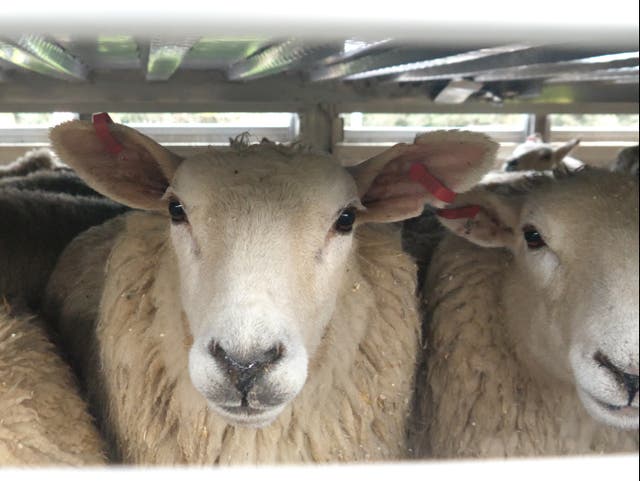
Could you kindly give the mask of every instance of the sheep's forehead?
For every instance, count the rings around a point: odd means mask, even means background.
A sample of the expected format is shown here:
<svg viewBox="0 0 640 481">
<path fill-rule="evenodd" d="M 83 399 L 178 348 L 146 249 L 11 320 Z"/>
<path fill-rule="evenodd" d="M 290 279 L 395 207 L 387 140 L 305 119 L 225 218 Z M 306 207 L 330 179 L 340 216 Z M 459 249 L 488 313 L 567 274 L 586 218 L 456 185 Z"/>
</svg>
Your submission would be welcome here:
<svg viewBox="0 0 640 481">
<path fill-rule="evenodd" d="M 552 148 L 549 144 L 537 143 L 533 142 L 530 142 L 519 145 L 512 153 L 512 158 L 515 158 L 527 155 L 536 156 L 541 155 L 545 152 L 551 152 Z"/>
<path fill-rule="evenodd" d="M 178 193 L 205 202 L 214 200 L 218 203 L 228 200 L 235 202 L 242 199 L 248 202 L 286 201 L 290 203 L 319 202 L 323 201 L 340 203 L 355 195 L 356 190 L 354 181 L 344 168 L 331 156 L 309 154 L 305 153 L 285 155 L 276 151 L 266 149 L 259 152 L 222 152 L 210 151 L 185 160 L 179 168 L 172 182 L 172 189 Z"/>
<path fill-rule="evenodd" d="M 577 245 L 592 246 L 600 243 L 617 244 L 637 243 L 638 235 L 638 184 L 631 177 L 600 171 L 598 172 L 583 172 L 545 185 L 531 192 L 524 207 L 524 215 L 523 222 L 531 221 L 558 241 L 568 241 L 574 249 Z"/>
</svg>

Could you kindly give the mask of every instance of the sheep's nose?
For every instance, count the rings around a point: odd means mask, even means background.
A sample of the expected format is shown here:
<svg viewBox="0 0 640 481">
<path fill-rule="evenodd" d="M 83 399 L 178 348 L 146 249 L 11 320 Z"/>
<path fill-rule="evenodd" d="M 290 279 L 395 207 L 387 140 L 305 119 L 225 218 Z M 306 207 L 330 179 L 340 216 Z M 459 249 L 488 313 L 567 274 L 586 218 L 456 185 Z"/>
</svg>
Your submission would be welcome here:
<svg viewBox="0 0 640 481">
<path fill-rule="evenodd" d="M 229 379 L 242 395 L 244 399 L 262 373 L 263 374 L 268 368 L 276 363 L 283 356 L 284 348 L 283 344 L 278 344 L 267 350 L 262 352 L 254 352 L 248 355 L 241 356 L 232 354 L 226 351 L 216 342 L 212 341 L 209 345 L 209 352 L 219 365 L 225 372 Z"/>
<path fill-rule="evenodd" d="M 628 405 L 630 406 L 638 393 L 639 389 L 639 378 L 638 374 L 627 372 L 613 364 L 609 358 L 599 351 L 594 356 L 594 360 L 600 364 L 604 368 L 611 372 L 611 373 L 619 384 L 624 387 L 628 395 Z"/>
<path fill-rule="evenodd" d="M 517 169 L 518 162 L 517 159 L 511 159 L 513 160 L 509 160 L 506 164 L 505 170 L 508 171 L 513 171 Z"/>
</svg>

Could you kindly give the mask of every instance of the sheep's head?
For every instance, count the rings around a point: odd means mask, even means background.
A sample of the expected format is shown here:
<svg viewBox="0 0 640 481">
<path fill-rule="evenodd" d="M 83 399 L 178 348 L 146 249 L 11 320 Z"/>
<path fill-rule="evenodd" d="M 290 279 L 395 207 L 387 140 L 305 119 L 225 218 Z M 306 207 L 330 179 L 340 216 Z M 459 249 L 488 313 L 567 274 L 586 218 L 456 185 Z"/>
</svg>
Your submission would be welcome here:
<svg viewBox="0 0 640 481">
<path fill-rule="evenodd" d="M 484 185 L 458 197 L 459 205 L 472 204 L 481 207 L 476 217 L 468 219 L 442 219 L 443 224 L 459 235 L 481 246 L 508 248 L 513 254 L 513 260 L 506 271 L 502 300 L 511 335 L 516 343 L 516 351 L 535 372 L 546 373 L 541 379 L 549 379 L 549 375 L 574 384 L 584 406 L 595 419 L 622 428 L 638 428 L 639 313 L 638 309 L 638 184 L 635 179 L 604 171 L 586 169 L 580 172 L 560 176 L 512 174 L 517 180 L 512 183 Z"/>
<path fill-rule="evenodd" d="M 505 162 L 504 167 L 504 171 L 530 171 L 528 170 L 540 171 L 556 169 L 563 165 L 563 159 L 580 143 L 580 139 L 574 139 L 555 149 L 551 145 L 538 142 L 526 143 L 522 145 L 522 149 L 514 151 L 514 156 Z"/>
<path fill-rule="evenodd" d="M 125 204 L 165 214 L 177 271 L 176 288 L 193 340 L 189 353 L 189 374 L 194 387 L 208 400 L 210 407 L 231 423 L 257 427 L 270 423 L 301 390 L 306 380 L 308 363 L 317 351 L 342 290 L 351 292 L 351 286 L 342 286 L 348 270 L 355 267 L 353 231 L 366 222 L 389 222 L 419 215 L 426 203 L 439 203 L 422 186 L 409 179 L 409 168 L 415 163 L 421 163 L 450 188 L 462 191 L 472 187 L 490 167 L 497 146 L 483 135 L 456 132 L 427 134 L 410 145 L 400 144 L 348 171 L 333 158 L 267 143 L 223 152 L 212 149 L 183 160 L 141 134 L 122 125 L 109 125 L 109 136 L 119 145 L 111 154 L 88 122 L 71 122 L 55 128 L 50 136 L 57 151 L 92 187 Z"/>
</svg>

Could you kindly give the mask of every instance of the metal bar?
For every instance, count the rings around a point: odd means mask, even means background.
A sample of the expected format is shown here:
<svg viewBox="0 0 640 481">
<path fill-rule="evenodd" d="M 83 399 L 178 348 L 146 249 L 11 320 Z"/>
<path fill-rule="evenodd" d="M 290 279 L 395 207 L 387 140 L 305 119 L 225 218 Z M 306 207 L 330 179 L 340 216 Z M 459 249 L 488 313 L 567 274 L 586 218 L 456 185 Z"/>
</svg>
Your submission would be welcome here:
<svg viewBox="0 0 640 481">
<path fill-rule="evenodd" d="M 299 137 L 301 141 L 317 150 L 332 153 L 337 142 L 342 136 L 342 125 L 335 106 L 329 105 L 317 104 L 303 108 L 299 113 L 300 124 L 299 125 Z"/>
<path fill-rule="evenodd" d="M 574 75 L 586 73 L 596 70 L 602 70 L 638 66 L 639 59 L 637 51 L 629 54 L 626 58 L 610 60 L 602 60 L 588 59 L 550 64 L 545 64 L 525 65 L 511 68 L 497 69 L 479 74 L 474 76 L 474 80 L 481 82 L 505 80 L 515 80 L 535 78 L 553 77 L 563 75 Z"/>
<path fill-rule="evenodd" d="M 407 142 L 412 142 L 416 135 L 425 132 L 439 130 L 443 128 L 441 126 L 423 127 L 412 126 L 414 127 L 372 127 L 346 128 L 344 132 L 344 143 L 357 143 L 361 144 L 374 143 Z M 502 129 L 491 129 L 484 126 L 459 126 L 467 130 L 485 132 L 498 142 L 522 142 L 523 130 L 510 127 L 506 127 Z"/>
<path fill-rule="evenodd" d="M 254 137 L 260 139 L 264 137 L 274 141 L 285 142 L 295 140 L 291 137 L 289 126 L 277 127 L 269 127 L 252 125 L 230 126 L 211 124 L 191 124 L 163 126 L 159 125 L 129 124 L 134 128 L 162 143 L 173 144 L 200 144 L 207 145 L 213 143 L 228 143 L 228 139 L 247 131 Z M 49 126 L 45 127 L 14 127 L 0 128 L 0 143 L 48 143 Z"/>
<path fill-rule="evenodd" d="M 0 58 L 20 67 L 38 72 L 42 74 L 68 80 L 87 80 L 87 68 L 83 63 L 56 44 L 39 35 L 23 35 L 14 39 L 5 41 L 0 40 Z"/>
<path fill-rule="evenodd" d="M 453 58 L 451 62 L 445 59 L 438 65 L 433 65 L 419 71 L 410 72 L 399 76 L 393 79 L 394 81 L 405 82 L 428 81 L 442 79 L 469 77 L 484 74 L 492 70 L 539 64 L 574 60 L 612 53 L 611 50 L 588 51 L 583 48 L 564 46 L 521 46 L 515 46 L 510 52 L 507 45 L 504 52 L 498 52 L 465 60 L 463 57 L 459 60 Z"/>
<path fill-rule="evenodd" d="M 357 57 L 369 52 L 374 51 L 387 46 L 391 41 L 391 39 L 387 39 L 371 41 L 367 41 L 355 39 L 348 39 L 343 42 L 342 51 L 336 54 L 323 59 L 318 63 L 322 65 L 330 65 L 336 63 L 345 61 L 351 58 Z"/>
<path fill-rule="evenodd" d="M 185 37 L 185 38 L 169 40 L 165 39 L 160 40 L 155 38 L 150 41 L 147 68 L 146 79 L 152 81 L 164 81 L 169 79 L 179 67 L 186 55 L 199 38 L 195 37 Z"/>
<path fill-rule="evenodd" d="M 549 115 L 545 114 L 535 114 L 533 121 L 533 130 L 530 134 L 540 133 L 543 142 L 549 142 L 550 138 L 550 133 L 551 125 Z"/>
<path fill-rule="evenodd" d="M 601 81 L 635 83 L 639 83 L 639 77 L 638 77 L 640 70 L 638 66 L 634 67 L 630 67 L 615 69 L 596 70 L 591 72 L 567 74 L 552 78 L 548 80 L 548 83 L 581 82 L 586 82 Z"/>
<path fill-rule="evenodd" d="M 106 110 L 114 112 L 200 112 L 204 111 L 253 112 L 296 112 L 308 105 L 319 103 L 334 104 L 340 112 L 478 112 L 543 112 L 573 112 L 638 113 L 638 85 L 630 84 L 616 85 L 579 83 L 543 85 L 539 97 L 510 99 L 500 103 L 490 103 L 480 99 L 472 99 L 462 104 L 436 105 L 426 93 L 424 85 L 385 83 L 376 84 L 374 88 L 364 88 L 358 83 L 309 83 L 297 76 L 268 77 L 260 81 L 258 89 L 253 82 L 227 82 L 216 73 L 205 71 L 190 71 L 174 77 L 170 82 L 149 82 L 137 71 L 94 71 L 91 82 L 68 83 L 18 70 L 11 73 L 10 81 L 3 83 L 0 89 L 0 112 L 29 112 L 58 111 L 91 112 Z"/>
<path fill-rule="evenodd" d="M 465 102 L 470 96 L 478 92 L 483 87 L 483 83 L 474 82 L 466 80 L 450 80 L 444 89 L 435 96 L 434 102 L 439 103 L 449 103 L 447 104 L 461 103 Z"/>
<path fill-rule="evenodd" d="M 619 127 L 615 129 L 604 129 L 597 127 L 558 127 L 550 130 L 550 139 L 557 141 L 567 141 L 579 137 L 582 142 L 597 142 L 603 140 L 621 142 L 638 142 L 639 133 L 637 128 L 629 127 Z"/>
<path fill-rule="evenodd" d="M 310 81 L 321 81 L 341 78 L 350 80 L 354 80 L 384 75 L 396 74 L 422 68 L 439 59 L 464 54 L 465 50 L 461 47 L 427 49 L 423 47 L 403 48 L 394 47 L 384 51 L 358 58 L 348 62 L 344 62 L 313 70 L 310 74 Z"/>
<path fill-rule="evenodd" d="M 335 43 L 327 44 L 312 44 L 294 39 L 290 39 L 268 48 L 246 59 L 232 65 L 227 71 L 227 75 L 230 80 L 244 80 L 255 79 L 275 74 L 294 67 L 303 67 L 311 65 L 325 58 L 340 52 L 342 48 Z"/>
</svg>

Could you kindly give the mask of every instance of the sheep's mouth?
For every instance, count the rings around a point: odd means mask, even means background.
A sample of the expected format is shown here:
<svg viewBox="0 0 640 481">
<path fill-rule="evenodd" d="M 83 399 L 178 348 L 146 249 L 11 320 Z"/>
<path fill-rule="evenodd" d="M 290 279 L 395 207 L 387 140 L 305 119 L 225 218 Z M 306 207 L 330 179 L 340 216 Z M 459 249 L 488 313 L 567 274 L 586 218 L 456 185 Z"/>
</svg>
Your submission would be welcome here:
<svg viewBox="0 0 640 481">
<path fill-rule="evenodd" d="M 615 405 L 607 403 L 596 398 L 592 396 L 590 397 L 602 408 L 609 411 L 614 413 L 618 413 L 622 415 L 637 416 L 639 415 L 639 408 L 631 405 Z"/>
<path fill-rule="evenodd" d="M 244 405 L 240 406 L 224 406 L 216 405 L 215 407 L 219 414 L 223 416 L 231 424 L 246 427 L 260 428 L 271 424 L 281 412 L 284 406 L 261 408 L 257 408 Z"/>
<path fill-rule="evenodd" d="M 248 416 L 261 415 L 270 410 L 271 409 L 266 409 L 254 408 L 243 404 L 242 406 L 234 407 L 222 407 L 221 409 L 226 412 L 232 415 L 239 415 Z"/>
<path fill-rule="evenodd" d="M 602 422 L 624 429 L 637 429 L 640 411 L 637 402 L 633 404 L 611 404 L 583 390 L 580 390 L 582 401 L 584 406 L 591 415 Z"/>
</svg>

